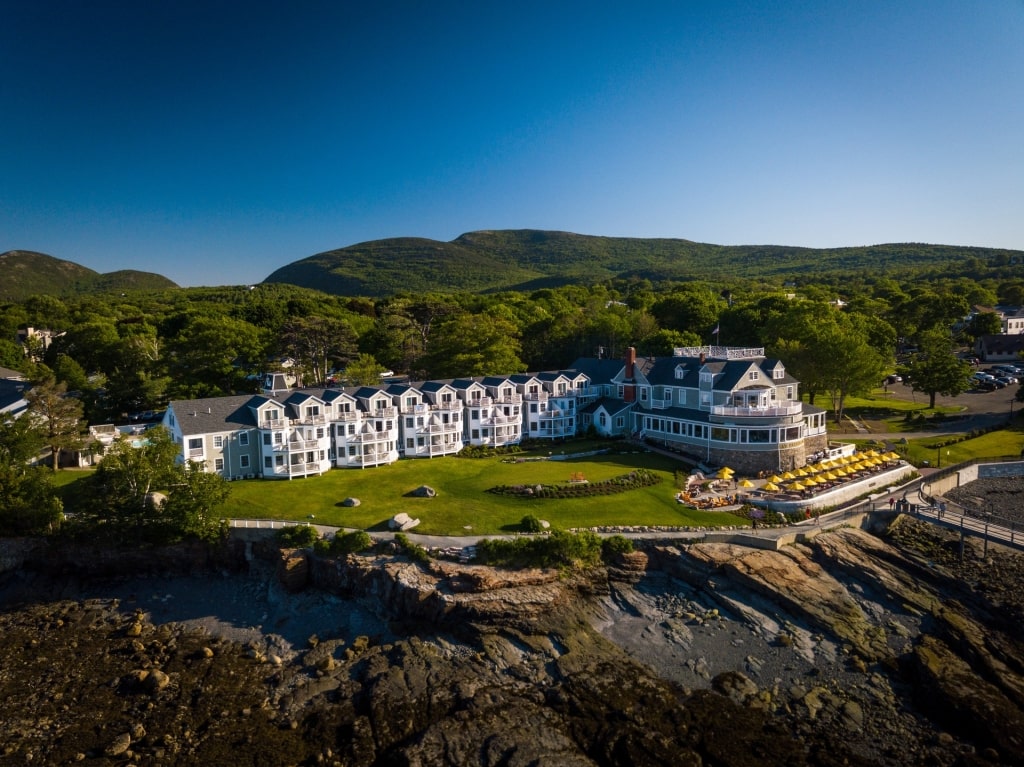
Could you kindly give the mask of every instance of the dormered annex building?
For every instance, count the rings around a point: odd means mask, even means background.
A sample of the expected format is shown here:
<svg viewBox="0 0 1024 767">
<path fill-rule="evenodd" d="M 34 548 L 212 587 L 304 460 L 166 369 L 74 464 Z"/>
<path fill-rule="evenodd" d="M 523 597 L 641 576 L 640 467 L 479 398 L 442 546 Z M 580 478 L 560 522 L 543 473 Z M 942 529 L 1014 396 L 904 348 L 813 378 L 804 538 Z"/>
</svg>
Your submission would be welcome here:
<svg viewBox="0 0 1024 767">
<path fill-rule="evenodd" d="M 625 360 L 579 358 L 569 370 L 346 388 L 288 390 L 275 374 L 266 377 L 262 394 L 172 401 L 162 422 L 182 449 L 182 457 L 230 479 L 258 477 L 287 479 L 318 475 L 332 468 L 365 468 L 389 464 L 401 458 L 428 458 L 456 454 L 467 445 L 503 447 L 526 439 L 560 440 L 593 430 L 600 435 L 634 437 L 673 450 L 696 462 L 728 465 L 743 472 L 772 471 L 799 467 L 827 448 L 825 411 L 800 402 L 798 382 L 787 374 L 781 361 L 765 358 L 761 349 L 703 348 L 677 350 L 673 357 L 638 358 L 631 348 Z"/>
</svg>

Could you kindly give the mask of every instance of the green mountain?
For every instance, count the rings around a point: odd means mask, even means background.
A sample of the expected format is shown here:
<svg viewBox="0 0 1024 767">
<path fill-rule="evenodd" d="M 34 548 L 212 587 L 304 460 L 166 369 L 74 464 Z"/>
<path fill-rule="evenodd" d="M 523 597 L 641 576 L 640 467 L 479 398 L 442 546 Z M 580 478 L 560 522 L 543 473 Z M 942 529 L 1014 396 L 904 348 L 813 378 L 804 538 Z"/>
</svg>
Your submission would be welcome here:
<svg viewBox="0 0 1024 767">
<path fill-rule="evenodd" d="M 592 283 L 614 278 L 645 278 L 655 282 L 746 278 L 784 281 L 814 275 L 846 275 L 869 270 L 875 274 L 941 269 L 977 259 L 990 263 L 1024 263 L 1023 251 L 910 243 L 826 249 L 779 246 L 725 246 L 675 239 L 599 237 L 552 231 L 504 230 L 465 233 L 450 243 L 418 238 L 376 240 L 322 253 L 292 263 L 275 271 L 263 282 L 292 284 L 340 295 L 380 297 L 403 291 L 491 292 L 505 290 L 528 290 L 574 283 Z"/>
<path fill-rule="evenodd" d="M 0 301 L 19 301 L 36 294 L 60 295 L 123 290 L 157 290 L 179 287 L 174 283 L 161 275 L 133 270 L 124 270 L 102 274 L 73 262 L 36 252 L 14 250 L 0 253 Z"/>
</svg>

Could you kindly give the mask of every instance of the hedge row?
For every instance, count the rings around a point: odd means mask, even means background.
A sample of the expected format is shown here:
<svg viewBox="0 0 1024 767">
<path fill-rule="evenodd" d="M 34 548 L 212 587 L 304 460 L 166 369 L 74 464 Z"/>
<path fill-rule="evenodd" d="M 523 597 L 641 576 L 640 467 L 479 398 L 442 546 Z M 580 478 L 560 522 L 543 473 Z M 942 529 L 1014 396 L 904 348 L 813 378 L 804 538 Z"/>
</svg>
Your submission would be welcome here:
<svg viewBox="0 0 1024 767">
<path fill-rule="evenodd" d="M 661 478 L 650 470 L 639 468 L 627 474 L 598 482 L 576 483 L 561 485 L 501 485 L 490 488 L 488 492 L 500 495 L 529 499 L 552 498 L 580 498 L 610 495 L 655 485 L 661 482 Z"/>
</svg>

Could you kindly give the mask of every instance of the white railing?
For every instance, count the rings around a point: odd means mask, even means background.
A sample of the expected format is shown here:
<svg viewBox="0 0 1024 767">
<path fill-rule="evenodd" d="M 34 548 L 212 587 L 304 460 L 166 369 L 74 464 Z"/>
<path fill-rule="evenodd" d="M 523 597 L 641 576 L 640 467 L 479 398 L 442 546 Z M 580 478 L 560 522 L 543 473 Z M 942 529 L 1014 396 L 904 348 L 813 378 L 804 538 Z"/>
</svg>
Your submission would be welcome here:
<svg viewBox="0 0 1024 767">
<path fill-rule="evenodd" d="M 277 430 L 282 429 L 287 427 L 288 423 L 285 419 L 265 419 L 260 425 L 261 429 Z"/>
<path fill-rule="evenodd" d="M 682 347 L 674 348 L 673 353 L 674 357 L 698 357 L 703 353 L 706 359 L 726 360 L 741 359 L 751 359 L 764 357 L 764 348 L 737 348 L 721 346 L 701 346 L 699 347 Z"/>
<path fill-rule="evenodd" d="M 803 408 L 802 403 L 796 403 L 792 405 L 768 407 L 742 407 L 718 405 L 711 408 L 711 414 L 721 416 L 744 417 L 777 417 L 797 415 L 802 414 Z"/>
</svg>

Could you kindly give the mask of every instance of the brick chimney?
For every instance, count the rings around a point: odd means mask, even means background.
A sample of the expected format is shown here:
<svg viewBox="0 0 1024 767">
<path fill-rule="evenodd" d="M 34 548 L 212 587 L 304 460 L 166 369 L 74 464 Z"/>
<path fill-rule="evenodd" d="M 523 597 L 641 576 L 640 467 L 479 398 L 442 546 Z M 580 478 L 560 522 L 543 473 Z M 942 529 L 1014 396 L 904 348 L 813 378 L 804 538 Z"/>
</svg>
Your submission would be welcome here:
<svg viewBox="0 0 1024 767">
<path fill-rule="evenodd" d="M 636 351 L 635 347 L 628 347 L 625 362 L 625 380 L 630 381 L 634 380 L 634 372 L 636 360 Z"/>
</svg>

